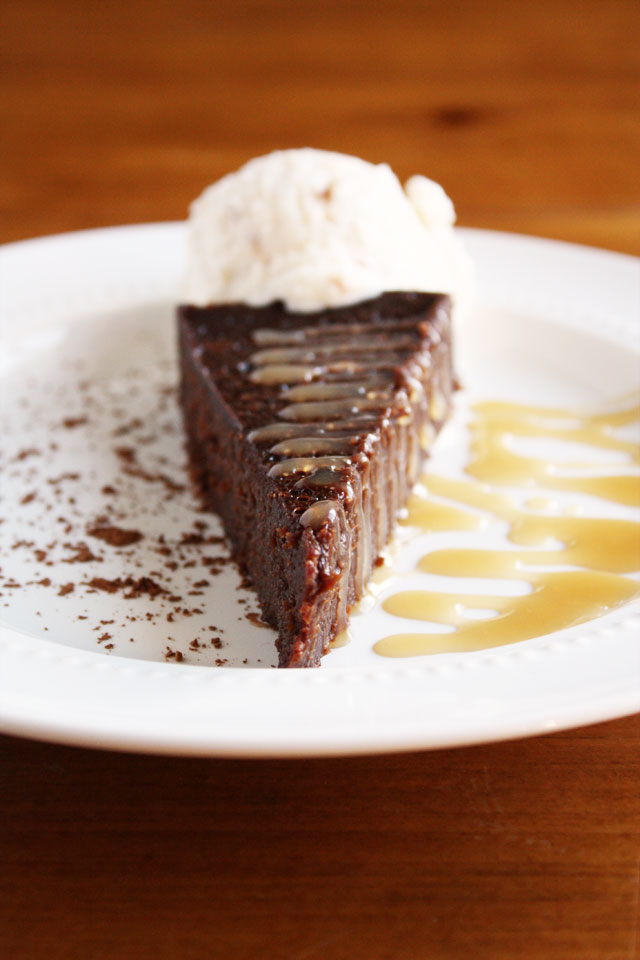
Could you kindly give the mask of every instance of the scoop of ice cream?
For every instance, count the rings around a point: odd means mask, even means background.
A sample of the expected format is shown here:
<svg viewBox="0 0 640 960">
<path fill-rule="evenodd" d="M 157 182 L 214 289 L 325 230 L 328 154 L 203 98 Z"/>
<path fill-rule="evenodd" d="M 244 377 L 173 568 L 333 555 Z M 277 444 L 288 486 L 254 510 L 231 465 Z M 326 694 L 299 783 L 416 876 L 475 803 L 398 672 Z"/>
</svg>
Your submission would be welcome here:
<svg viewBox="0 0 640 960">
<path fill-rule="evenodd" d="M 280 299 L 291 311 L 308 311 L 351 304 L 392 290 L 451 293 L 456 301 L 464 299 L 470 280 L 470 263 L 452 227 L 455 219 L 453 204 L 439 185 L 423 176 L 412 176 L 404 188 L 387 164 L 375 165 L 351 156 L 311 149 L 278 151 L 256 159 L 207 188 L 191 206 L 187 273 L 183 294 L 186 302 L 202 306 L 213 303 L 244 302 L 256 307 Z"/>
</svg>

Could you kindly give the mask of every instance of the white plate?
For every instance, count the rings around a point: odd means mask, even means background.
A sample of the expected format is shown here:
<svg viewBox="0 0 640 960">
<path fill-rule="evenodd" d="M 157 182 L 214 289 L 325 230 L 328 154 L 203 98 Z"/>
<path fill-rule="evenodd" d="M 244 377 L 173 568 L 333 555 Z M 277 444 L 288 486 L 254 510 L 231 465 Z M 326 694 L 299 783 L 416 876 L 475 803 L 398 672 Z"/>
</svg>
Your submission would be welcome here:
<svg viewBox="0 0 640 960">
<path fill-rule="evenodd" d="M 326 755 L 442 747 L 534 734 L 630 714 L 640 708 L 640 620 L 637 603 L 574 629 L 494 650 L 402 660 L 386 660 L 372 653 L 372 641 L 389 630 L 380 607 L 354 619 L 352 643 L 329 654 L 320 670 L 286 671 L 264 669 L 274 663 L 272 633 L 246 620 L 245 611 L 258 609 L 232 568 L 224 568 L 206 595 L 189 596 L 198 568 L 166 570 L 157 538 L 161 532 L 172 545 L 199 520 L 188 490 L 167 495 L 172 481 L 184 479 L 181 437 L 174 401 L 159 390 L 175 376 L 172 308 L 183 263 L 184 225 L 160 224 L 87 232 L 14 244 L 1 250 L 2 283 L 0 375 L 3 393 L 2 574 L 23 584 L 49 576 L 54 585 L 4 589 L 0 602 L 0 726 L 4 731 L 71 743 L 157 752 L 245 756 Z M 531 238 L 469 230 L 461 231 L 479 270 L 479 307 L 458 335 L 461 373 L 470 394 L 539 403 L 594 406 L 638 385 L 639 264 L 634 258 Z M 85 535 L 109 498 L 100 490 L 113 481 L 120 487 L 121 526 L 138 526 L 146 535 L 141 545 L 118 551 Z M 163 585 L 188 597 L 179 602 L 88 591 L 91 577 L 139 576 L 159 567 Z M 463 397 L 458 415 L 439 443 L 433 469 L 446 469 L 464 445 Z M 121 474 L 130 464 L 112 451 L 129 440 L 139 448 L 143 468 L 165 474 L 163 480 Z M 102 562 L 64 565 L 81 539 L 103 554 Z M 196 632 L 203 641 L 220 634 L 223 645 L 188 648 Z M 172 604 L 204 611 L 166 621 Z M 221 549 L 182 545 L 182 560 Z M 185 662 L 165 661 L 166 647 L 187 652 Z M 76 584 L 72 593 L 59 597 L 57 587 L 67 580 Z M 114 431 L 137 416 L 139 424 L 115 438 Z M 84 416 L 88 421 L 62 428 L 61 421 Z M 37 559 L 33 551 L 45 545 L 50 553 Z M 213 517 L 205 535 L 219 533 Z M 100 628 L 112 635 L 99 644 Z M 33 490 L 38 496 L 19 504 Z"/>
</svg>

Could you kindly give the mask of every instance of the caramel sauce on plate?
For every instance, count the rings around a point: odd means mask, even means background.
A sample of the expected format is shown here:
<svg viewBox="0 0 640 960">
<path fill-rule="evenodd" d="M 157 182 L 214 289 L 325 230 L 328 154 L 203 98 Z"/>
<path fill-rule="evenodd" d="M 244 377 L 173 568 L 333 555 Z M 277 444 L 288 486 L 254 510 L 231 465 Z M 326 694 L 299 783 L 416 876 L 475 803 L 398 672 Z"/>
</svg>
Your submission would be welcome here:
<svg viewBox="0 0 640 960">
<path fill-rule="evenodd" d="M 506 549 L 442 549 L 426 554 L 418 563 L 418 571 L 443 577 L 504 581 L 491 594 L 446 590 L 416 590 L 395 592 L 382 603 L 386 613 L 447 628 L 443 631 L 392 634 L 378 641 L 373 649 L 382 656 L 402 657 L 486 649 L 541 636 L 588 621 L 640 596 L 640 582 L 626 575 L 640 570 L 640 524 L 638 520 L 581 515 L 580 500 L 562 509 L 550 491 L 586 495 L 629 508 L 640 506 L 640 447 L 615 432 L 640 420 L 640 406 L 627 404 L 610 412 L 586 415 L 567 410 L 491 401 L 475 404 L 470 428 L 472 453 L 463 480 L 428 474 L 423 481 L 425 493 L 413 493 L 404 523 L 428 531 L 479 531 L 491 524 L 507 524 Z M 562 460 L 524 455 L 517 450 L 517 441 L 533 439 L 579 444 L 580 459 Z M 532 494 L 520 508 L 514 492 L 505 493 L 503 488 L 531 488 Z M 596 451 L 616 454 L 615 467 L 597 458 Z"/>
</svg>

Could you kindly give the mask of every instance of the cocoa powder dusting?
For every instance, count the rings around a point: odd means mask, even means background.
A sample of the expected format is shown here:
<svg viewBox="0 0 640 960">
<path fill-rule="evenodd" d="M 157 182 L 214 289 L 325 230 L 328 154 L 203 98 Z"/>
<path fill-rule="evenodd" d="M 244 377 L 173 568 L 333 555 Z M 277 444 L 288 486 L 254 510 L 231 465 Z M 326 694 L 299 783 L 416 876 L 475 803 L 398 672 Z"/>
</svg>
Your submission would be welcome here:
<svg viewBox="0 0 640 960">
<path fill-rule="evenodd" d="M 38 577 L 37 564 L 64 571 L 60 564 L 104 564 L 104 572 L 113 576 L 97 576 L 90 566 L 76 582 L 66 582 L 65 575 L 24 580 L 5 574 L 2 585 L 8 598 L 11 591 L 47 586 L 60 598 L 74 596 L 69 603 L 82 603 L 79 588 L 84 587 L 84 594 L 100 592 L 128 600 L 157 601 L 123 610 L 113 602 L 115 619 L 99 620 L 90 609 L 72 609 L 71 619 L 107 651 L 115 650 L 120 625 L 125 629 L 129 622 L 161 625 L 203 616 L 202 607 L 170 606 L 183 603 L 187 596 L 199 597 L 229 562 L 228 556 L 211 555 L 225 544 L 225 537 L 208 533 L 214 521 L 196 519 L 200 508 L 183 506 L 179 496 L 187 489 L 180 472 L 171 477 L 181 458 L 166 453 L 165 440 L 170 435 L 180 438 L 173 411 L 169 417 L 132 416 L 119 394 L 96 393 L 96 381 L 79 378 L 74 388 L 80 391 L 88 414 L 63 416 L 64 408 L 74 410 L 74 397 L 70 395 L 56 418 L 45 403 L 41 411 L 33 404 L 35 424 L 44 415 L 49 429 L 58 432 L 59 443 L 51 441 L 41 450 L 34 447 L 21 448 L 12 460 L 23 481 L 13 505 L 31 505 L 19 527 L 29 536 L 2 547 L 21 551 L 16 560 L 32 564 Z M 82 438 L 89 455 L 115 453 L 115 468 L 109 476 L 101 475 L 75 455 L 69 460 L 64 449 L 77 451 L 77 439 L 63 435 L 90 423 L 90 428 Z M 145 549 L 113 553 L 110 549 L 133 548 L 145 538 L 140 517 L 158 517 L 168 509 L 168 522 Z M 196 627 L 208 631 L 204 639 L 184 639 L 184 647 L 201 657 L 207 649 L 223 647 L 220 627 Z M 165 658 L 181 664 L 187 655 L 177 649 L 176 638 L 160 634 L 159 640 L 171 643 L 166 649 Z M 169 413 L 168 397 L 175 397 L 176 389 L 158 386 L 159 412 Z M 63 532 L 60 540 L 51 539 L 52 524 Z M 154 571 L 149 551 L 162 558 Z M 88 501 L 94 506 L 88 518 L 82 511 Z M 132 383 L 128 403 L 135 402 L 136 386 Z M 177 500 L 178 513 L 163 505 Z M 48 531 L 50 543 L 35 534 Z M 114 624 L 115 635 L 104 631 L 108 624 Z M 104 415 L 113 418 L 105 431 Z M 119 567 L 107 567 L 118 556 Z M 155 484 L 157 488 L 144 490 L 143 484 Z M 55 615 L 64 616 L 60 602 Z"/>
</svg>

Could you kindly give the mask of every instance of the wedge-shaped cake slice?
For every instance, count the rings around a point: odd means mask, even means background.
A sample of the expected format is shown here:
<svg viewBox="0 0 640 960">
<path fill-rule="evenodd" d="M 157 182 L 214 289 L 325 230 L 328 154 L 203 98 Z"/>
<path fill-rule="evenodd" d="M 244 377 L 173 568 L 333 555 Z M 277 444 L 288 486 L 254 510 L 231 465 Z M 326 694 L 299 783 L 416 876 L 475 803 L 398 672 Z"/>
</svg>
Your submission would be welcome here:
<svg viewBox="0 0 640 960">
<path fill-rule="evenodd" d="M 280 302 L 258 308 L 240 304 L 180 308 L 181 398 L 192 466 L 207 506 L 221 516 L 236 560 L 257 591 L 265 620 L 277 630 L 280 667 L 317 666 L 335 636 L 346 626 L 350 609 L 359 600 L 392 532 L 397 515 L 418 476 L 424 456 L 449 412 L 453 387 L 449 297 L 436 293 L 391 292 L 355 305 L 302 313 L 290 312 Z"/>
</svg>

